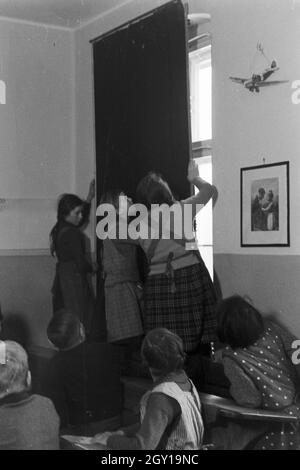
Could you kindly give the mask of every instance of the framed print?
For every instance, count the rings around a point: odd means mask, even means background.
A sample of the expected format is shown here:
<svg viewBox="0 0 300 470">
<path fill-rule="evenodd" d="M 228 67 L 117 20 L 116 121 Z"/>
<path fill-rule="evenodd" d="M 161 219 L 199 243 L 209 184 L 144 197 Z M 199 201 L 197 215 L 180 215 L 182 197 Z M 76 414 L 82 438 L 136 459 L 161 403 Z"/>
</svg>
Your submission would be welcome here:
<svg viewBox="0 0 300 470">
<path fill-rule="evenodd" d="M 241 168 L 241 246 L 290 246 L 289 215 L 289 161 L 251 167 Z"/>
</svg>

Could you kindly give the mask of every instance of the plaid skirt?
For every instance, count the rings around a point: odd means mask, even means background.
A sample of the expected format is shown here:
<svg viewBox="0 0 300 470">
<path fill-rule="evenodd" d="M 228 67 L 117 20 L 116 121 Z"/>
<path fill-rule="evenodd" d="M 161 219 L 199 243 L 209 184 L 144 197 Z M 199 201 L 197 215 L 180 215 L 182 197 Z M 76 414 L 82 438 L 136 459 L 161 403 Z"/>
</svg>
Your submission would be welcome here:
<svg viewBox="0 0 300 470">
<path fill-rule="evenodd" d="M 105 308 L 106 314 L 107 336 L 108 341 L 112 342 L 134 337 L 139 336 L 143 334 L 142 315 L 142 289 L 137 283 L 131 282 L 124 282 L 109 286 L 105 286 Z"/>
<path fill-rule="evenodd" d="M 173 294 L 170 281 L 166 274 L 160 274 L 149 276 L 144 287 L 144 324 L 146 332 L 159 327 L 164 327 L 174 332 L 180 336 L 183 341 L 185 352 L 194 352 L 200 344 L 206 344 L 217 339 L 216 334 L 216 296 L 213 284 L 204 262 L 201 259 L 199 263 L 180 269 L 174 271 L 174 278 L 176 290 Z"/>
</svg>

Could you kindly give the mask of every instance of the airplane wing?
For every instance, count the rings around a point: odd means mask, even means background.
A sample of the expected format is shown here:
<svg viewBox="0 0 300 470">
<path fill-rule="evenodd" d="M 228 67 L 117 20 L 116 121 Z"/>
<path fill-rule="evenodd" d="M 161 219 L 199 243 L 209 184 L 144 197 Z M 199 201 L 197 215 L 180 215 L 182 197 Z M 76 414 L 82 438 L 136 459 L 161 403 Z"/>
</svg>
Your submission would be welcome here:
<svg viewBox="0 0 300 470">
<path fill-rule="evenodd" d="M 265 87 L 270 85 L 274 85 L 283 83 L 287 83 L 289 81 L 287 80 L 280 80 L 276 81 L 261 81 L 256 83 L 256 86 L 261 87 Z"/>
<path fill-rule="evenodd" d="M 229 77 L 232 81 L 240 84 L 244 84 L 245 82 L 249 80 L 249 77 L 248 79 L 236 77 Z"/>
</svg>

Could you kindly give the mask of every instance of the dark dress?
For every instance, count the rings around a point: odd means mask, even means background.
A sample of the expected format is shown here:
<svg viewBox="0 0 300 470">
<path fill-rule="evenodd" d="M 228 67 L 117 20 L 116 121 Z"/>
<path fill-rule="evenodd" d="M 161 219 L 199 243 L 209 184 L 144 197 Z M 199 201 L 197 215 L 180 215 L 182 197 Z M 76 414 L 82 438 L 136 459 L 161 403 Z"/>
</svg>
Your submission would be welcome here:
<svg viewBox="0 0 300 470">
<path fill-rule="evenodd" d="M 86 333 L 90 334 L 95 308 L 94 298 L 88 275 L 92 270 L 91 264 L 87 261 L 85 251 L 85 237 L 80 228 L 65 221 L 60 223 L 56 240 L 56 245 L 55 249 L 57 260 L 55 280 L 52 287 L 53 301 L 53 311 L 54 313 L 63 308 L 69 309 L 80 318 L 85 327 Z M 87 221 L 90 205 L 85 204 L 83 214 L 83 220 Z"/>
<path fill-rule="evenodd" d="M 42 393 L 52 400 L 60 417 L 62 427 L 73 425 L 85 425 L 118 415 L 121 411 L 122 391 L 119 375 L 119 368 L 117 351 L 110 345 L 103 343 L 88 343 L 84 342 L 71 349 L 59 352 L 51 359 L 42 384 Z"/>
</svg>

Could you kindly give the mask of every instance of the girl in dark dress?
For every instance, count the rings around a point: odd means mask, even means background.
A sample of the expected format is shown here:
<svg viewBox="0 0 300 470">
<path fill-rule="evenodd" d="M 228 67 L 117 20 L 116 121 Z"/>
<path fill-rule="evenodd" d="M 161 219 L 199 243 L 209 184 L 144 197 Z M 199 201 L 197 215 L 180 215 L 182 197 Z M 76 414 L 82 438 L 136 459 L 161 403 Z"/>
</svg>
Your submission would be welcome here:
<svg viewBox="0 0 300 470">
<path fill-rule="evenodd" d="M 86 258 L 85 249 L 85 236 L 79 228 L 87 222 L 90 210 L 90 205 L 95 193 L 95 182 L 92 181 L 86 201 L 81 200 L 78 196 L 71 194 L 64 194 L 60 199 L 58 205 L 57 218 L 57 222 L 50 232 L 50 246 L 51 254 L 57 258 L 56 273 L 52 288 L 53 300 L 53 311 L 54 313 L 63 308 L 69 309 L 80 318 L 85 327 L 87 334 L 90 333 L 94 310 L 94 300 L 91 287 L 89 283 L 88 274 L 95 272 L 97 267 L 89 262 Z"/>
</svg>

